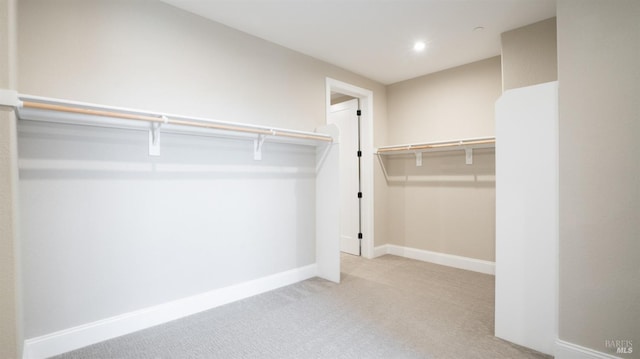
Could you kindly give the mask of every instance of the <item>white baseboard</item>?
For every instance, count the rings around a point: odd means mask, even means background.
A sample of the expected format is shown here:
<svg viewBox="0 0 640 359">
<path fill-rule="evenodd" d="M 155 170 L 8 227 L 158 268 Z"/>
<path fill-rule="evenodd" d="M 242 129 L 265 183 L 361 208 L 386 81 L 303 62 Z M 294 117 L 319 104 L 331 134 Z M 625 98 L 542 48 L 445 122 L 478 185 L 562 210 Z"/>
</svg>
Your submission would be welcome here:
<svg viewBox="0 0 640 359">
<path fill-rule="evenodd" d="M 619 357 L 597 351 L 568 342 L 560 340 L 556 341 L 555 355 L 555 359 L 622 359 Z"/>
<path fill-rule="evenodd" d="M 388 247 L 390 245 L 385 245 L 387 244 L 375 247 L 374 246 L 373 254 L 373 258 L 375 258 L 379 257 L 383 255 L 389 254 Z"/>
<path fill-rule="evenodd" d="M 495 262 L 488 261 L 442 253 L 388 244 L 380 246 L 374 248 L 374 258 L 386 254 L 390 254 L 412 259 L 433 263 L 487 274 L 495 275 Z"/>
<path fill-rule="evenodd" d="M 23 359 L 37 359 L 50 357 L 120 336 L 161 324 L 226 304 L 311 278 L 317 275 L 317 264 L 307 266 L 294 269 L 242 283 L 147 308 L 67 329 L 42 336 L 25 340 L 23 355 Z"/>
</svg>

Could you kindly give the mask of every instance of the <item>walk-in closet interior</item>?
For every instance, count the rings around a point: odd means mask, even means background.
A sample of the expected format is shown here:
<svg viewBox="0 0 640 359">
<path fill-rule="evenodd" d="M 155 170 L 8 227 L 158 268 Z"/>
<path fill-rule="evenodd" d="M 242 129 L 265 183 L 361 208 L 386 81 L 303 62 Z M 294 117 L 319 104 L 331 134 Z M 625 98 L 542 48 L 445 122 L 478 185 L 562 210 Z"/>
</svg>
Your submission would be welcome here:
<svg viewBox="0 0 640 359">
<path fill-rule="evenodd" d="M 509 23 L 467 23 L 469 35 L 447 28 L 448 40 L 456 46 L 455 36 L 493 36 L 496 50 L 474 58 L 462 50 L 448 50 L 463 60 L 448 59 L 445 66 L 405 76 L 372 75 L 368 63 L 356 68 L 286 45 L 291 38 L 269 27 L 272 6 L 295 15 L 300 3 L 245 1 L 247 19 L 254 19 L 262 8 L 266 16 L 241 29 L 222 22 L 237 4 L 218 2 L 207 13 L 206 2 L 174 0 L 95 1 L 0 0 L 0 163 L 1 235 L 1 358 L 49 358 L 188 317 L 283 288 L 272 300 L 281 304 L 342 286 L 350 289 L 361 270 L 391 293 L 391 271 L 403 266 L 387 259 L 396 258 L 439 265 L 428 274 L 450 279 L 453 289 L 433 288 L 450 305 L 457 303 L 456 294 L 492 313 L 469 326 L 484 329 L 482 347 L 497 342 L 496 359 L 519 353 L 528 358 L 635 358 L 631 342 L 640 342 L 638 259 L 638 161 L 630 156 L 639 153 L 637 142 L 624 140 L 638 133 L 638 109 L 628 102 L 640 94 L 638 68 L 639 3 L 621 0 L 618 8 L 603 0 L 521 0 L 530 13 L 520 15 L 513 1 L 485 3 L 515 12 Z M 454 4 L 441 0 L 420 2 L 397 0 L 373 4 L 363 18 L 387 8 L 388 19 L 403 19 L 402 11 L 427 7 L 447 13 Z M 448 45 L 434 40 L 412 50 L 411 38 L 402 60 L 408 69 Z M 395 326 L 384 313 L 371 310 L 370 316 L 385 317 L 385 329 L 365 327 L 381 342 L 402 353 L 403 340 L 387 330 Z M 411 347 L 406 357 L 453 357 L 443 352 Z M 345 1 L 343 14 L 326 15 L 337 24 L 355 3 Z M 358 312 L 374 295 L 349 302 Z M 459 2 L 459 17 L 477 19 L 461 9 L 469 2 Z M 361 45 L 374 46 L 356 30 L 353 26 Z M 313 312 L 319 323 L 331 327 L 322 314 Z M 406 265 L 413 277 L 422 275 L 418 268 Z M 299 356 L 337 355 L 299 351 Z M 420 304 L 419 299 L 405 298 L 400 303 Z M 464 309 L 454 319 L 464 324 Z M 312 2 L 309 7 L 337 6 Z M 476 284 L 484 294 L 473 297 Z M 592 55 L 599 43 L 603 54 Z M 472 339 L 466 349 L 473 358 Z M 605 217 L 596 207 L 610 209 Z"/>
</svg>

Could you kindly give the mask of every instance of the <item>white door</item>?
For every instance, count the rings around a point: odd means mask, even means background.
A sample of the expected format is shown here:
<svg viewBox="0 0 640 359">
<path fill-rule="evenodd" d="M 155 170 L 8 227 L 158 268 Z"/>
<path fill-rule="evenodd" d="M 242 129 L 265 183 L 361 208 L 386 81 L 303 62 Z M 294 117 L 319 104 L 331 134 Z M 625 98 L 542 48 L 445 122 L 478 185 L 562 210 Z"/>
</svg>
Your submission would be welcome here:
<svg viewBox="0 0 640 359">
<path fill-rule="evenodd" d="M 329 124 L 334 124 L 339 128 L 340 168 L 340 221 L 341 251 L 351 254 L 360 255 L 360 240 L 358 236 L 360 229 L 360 204 L 358 194 L 360 187 L 358 149 L 358 119 L 357 115 L 358 105 L 358 100 L 354 99 L 331 106 L 328 118 Z"/>
</svg>

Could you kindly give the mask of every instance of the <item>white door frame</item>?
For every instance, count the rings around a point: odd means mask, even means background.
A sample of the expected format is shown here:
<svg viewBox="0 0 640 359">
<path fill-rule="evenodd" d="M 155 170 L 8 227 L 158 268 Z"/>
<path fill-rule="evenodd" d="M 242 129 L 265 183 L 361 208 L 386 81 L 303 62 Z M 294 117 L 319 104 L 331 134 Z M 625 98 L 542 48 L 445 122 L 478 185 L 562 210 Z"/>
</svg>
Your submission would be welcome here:
<svg viewBox="0 0 640 359">
<path fill-rule="evenodd" d="M 326 121 L 328 124 L 328 119 L 331 109 L 331 93 L 336 92 L 344 94 L 360 99 L 360 106 L 362 111 L 361 122 L 361 147 L 362 151 L 361 174 L 361 183 L 363 196 L 362 201 L 362 228 L 363 238 L 361 244 L 361 252 L 363 257 L 368 258 L 373 258 L 374 238 L 374 158 L 373 135 L 373 92 L 356 86 L 327 77 L 326 80 Z"/>
</svg>

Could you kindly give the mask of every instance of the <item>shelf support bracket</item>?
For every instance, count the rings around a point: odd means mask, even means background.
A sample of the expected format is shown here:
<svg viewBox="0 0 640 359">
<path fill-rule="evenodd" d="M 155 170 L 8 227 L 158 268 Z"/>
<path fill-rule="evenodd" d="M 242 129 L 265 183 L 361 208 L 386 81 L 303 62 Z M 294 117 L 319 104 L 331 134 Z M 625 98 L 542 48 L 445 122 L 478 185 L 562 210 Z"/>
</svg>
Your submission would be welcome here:
<svg viewBox="0 0 640 359">
<path fill-rule="evenodd" d="M 473 148 L 465 148 L 465 162 L 468 166 L 469 165 L 473 164 Z"/>
<path fill-rule="evenodd" d="M 415 152 L 416 162 L 416 166 L 422 166 L 422 152 L 417 151 Z"/>
<path fill-rule="evenodd" d="M 389 177 L 387 172 L 386 169 L 383 158 L 381 157 L 383 156 L 378 153 L 376 153 L 376 157 L 377 157 L 381 168 L 385 178 L 386 182 L 389 183 Z"/>
<path fill-rule="evenodd" d="M 158 122 L 152 122 L 150 127 L 149 134 L 149 156 L 160 156 L 160 129 L 162 125 L 168 123 L 168 119 L 166 116 L 162 116 L 163 121 L 162 123 Z"/>
<path fill-rule="evenodd" d="M 262 160 L 262 147 L 264 142 L 267 136 L 259 134 L 257 139 L 254 140 L 254 160 Z"/>
</svg>

